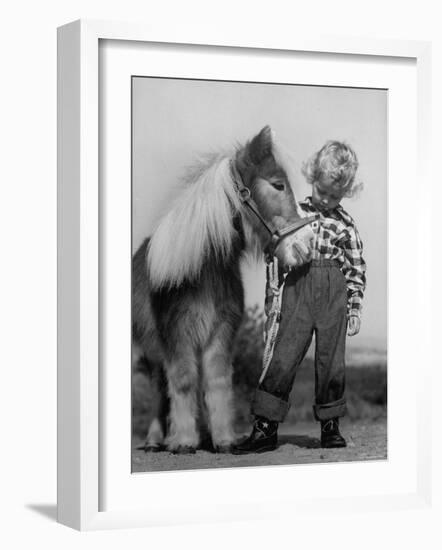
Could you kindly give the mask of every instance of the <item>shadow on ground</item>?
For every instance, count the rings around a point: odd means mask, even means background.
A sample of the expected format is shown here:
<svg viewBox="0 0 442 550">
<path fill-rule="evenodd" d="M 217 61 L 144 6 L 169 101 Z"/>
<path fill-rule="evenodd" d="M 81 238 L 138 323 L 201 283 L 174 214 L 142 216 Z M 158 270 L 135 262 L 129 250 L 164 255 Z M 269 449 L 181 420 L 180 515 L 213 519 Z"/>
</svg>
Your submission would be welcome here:
<svg viewBox="0 0 442 550">
<path fill-rule="evenodd" d="M 346 419 L 341 423 L 342 432 L 347 441 L 347 447 L 340 449 L 324 449 L 320 447 L 319 434 L 319 428 L 317 422 L 306 422 L 286 426 L 282 429 L 278 439 L 278 448 L 273 451 L 260 454 L 239 455 L 210 453 L 204 450 L 199 450 L 193 455 L 176 455 L 166 451 L 154 453 L 135 448 L 140 444 L 141 440 L 135 440 L 132 452 L 132 473 L 145 472 L 239 467 L 244 466 L 263 466 L 317 463 L 330 462 L 346 462 L 370 460 L 385 460 L 387 456 L 387 426 L 386 417 L 373 422 L 351 422 Z"/>
<path fill-rule="evenodd" d="M 57 521 L 57 506 L 54 504 L 26 504 L 25 507 L 30 510 L 37 513 L 42 516 L 53 521 Z"/>
<path fill-rule="evenodd" d="M 280 435 L 278 439 L 279 447 L 286 444 L 292 445 L 300 448 L 311 449 L 315 449 L 320 448 L 320 439 L 316 438 L 306 435 Z"/>
</svg>

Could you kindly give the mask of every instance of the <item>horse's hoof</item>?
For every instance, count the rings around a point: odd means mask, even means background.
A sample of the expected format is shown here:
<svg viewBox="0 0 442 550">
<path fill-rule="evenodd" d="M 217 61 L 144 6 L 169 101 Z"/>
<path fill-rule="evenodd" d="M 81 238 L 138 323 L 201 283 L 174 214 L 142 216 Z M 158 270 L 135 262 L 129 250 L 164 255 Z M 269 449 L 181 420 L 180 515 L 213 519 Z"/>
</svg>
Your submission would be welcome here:
<svg viewBox="0 0 442 550">
<path fill-rule="evenodd" d="M 146 453 L 150 452 L 157 453 L 155 452 L 159 452 L 162 450 L 162 446 L 159 444 L 147 444 L 145 445 L 144 446 L 144 450 Z"/>
<path fill-rule="evenodd" d="M 196 452 L 196 448 L 188 445 L 180 445 L 177 447 L 169 450 L 174 454 L 195 454 Z"/>
<path fill-rule="evenodd" d="M 233 445 L 231 444 L 224 444 L 222 445 L 215 445 L 214 448 L 214 452 L 220 454 L 230 454 L 232 451 Z"/>
</svg>

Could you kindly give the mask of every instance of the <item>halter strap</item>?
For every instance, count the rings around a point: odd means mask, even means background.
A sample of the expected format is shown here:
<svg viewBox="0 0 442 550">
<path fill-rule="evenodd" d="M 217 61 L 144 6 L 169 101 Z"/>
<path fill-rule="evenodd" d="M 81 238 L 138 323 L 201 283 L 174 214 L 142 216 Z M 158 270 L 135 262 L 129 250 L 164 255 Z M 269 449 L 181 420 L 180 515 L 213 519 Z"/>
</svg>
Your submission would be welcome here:
<svg viewBox="0 0 442 550">
<path fill-rule="evenodd" d="M 277 229 L 270 221 L 266 221 L 261 215 L 255 202 L 252 198 L 249 188 L 244 185 L 242 178 L 233 161 L 230 161 L 230 166 L 232 177 L 236 185 L 240 199 L 244 205 L 248 207 L 251 212 L 255 215 L 270 235 L 270 241 L 265 250 L 266 254 L 272 255 L 281 241 L 287 236 L 297 231 L 303 227 L 315 221 L 319 218 L 319 214 L 314 214 L 299 219 L 293 223 L 281 229 Z"/>
</svg>

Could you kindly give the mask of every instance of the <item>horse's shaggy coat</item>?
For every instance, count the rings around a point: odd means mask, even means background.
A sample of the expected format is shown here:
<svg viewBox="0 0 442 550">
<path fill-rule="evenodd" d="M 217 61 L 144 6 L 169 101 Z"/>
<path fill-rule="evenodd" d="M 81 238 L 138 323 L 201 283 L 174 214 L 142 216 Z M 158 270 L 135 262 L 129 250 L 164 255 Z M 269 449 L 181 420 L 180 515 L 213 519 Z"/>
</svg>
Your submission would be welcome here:
<svg viewBox="0 0 442 550">
<path fill-rule="evenodd" d="M 220 156 L 212 158 L 192 172 L 182 193 L 152 234 L 140 247 L 133 258 L 133 324 L 134 358 L 141 357 L 150 365 L 153 383 L 160 393 L 155 417 L 150 426 L 146 440 L 146 449 L 158 450 L 164 443 L 173 452 L 193 452 L 201 443 L 205 433 L 210 434 L 212 447 L 218 451 L 228 451 L 234 440 L 233 422 L 232 355 L 233 339 L 240 324 L 244 306 L 244 295 L 239 264 L 245 252 L 260 256 L 270 237 L 261 224 L 243 205 L 232 177 L 230 162 L 234 162 L 236 168 L 263 218 L 282 230 L 300 216 L 280 155 L 275 149 L 270 129 L 266 127 L 245 146 L 238 149 L 233 157 Z M 276 250 L 279 261 L 287 267 L 301 264 L 309 260 L 312 235 L 311 227 L 307 226 L 286 237 Z"/>
</svg>

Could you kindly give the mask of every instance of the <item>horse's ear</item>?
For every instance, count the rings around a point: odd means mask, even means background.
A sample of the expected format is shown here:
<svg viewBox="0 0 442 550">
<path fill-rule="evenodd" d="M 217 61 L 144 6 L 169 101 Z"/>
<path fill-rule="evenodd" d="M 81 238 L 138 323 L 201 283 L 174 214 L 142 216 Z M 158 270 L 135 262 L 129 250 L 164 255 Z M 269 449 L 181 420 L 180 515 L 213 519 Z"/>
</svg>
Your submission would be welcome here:
<svg viewBox="0 0 442 550">
<path fill-rule="evenodd" d="M 247 150 L 249 157 L 254 164 L 259 164 L 267 157 L 271 154 L 273 145 L 272 132 L 270 126 L 266 125 L 249 143 L 247 146 Z"/>
</svg>

